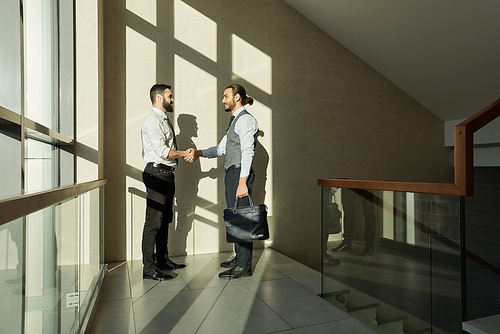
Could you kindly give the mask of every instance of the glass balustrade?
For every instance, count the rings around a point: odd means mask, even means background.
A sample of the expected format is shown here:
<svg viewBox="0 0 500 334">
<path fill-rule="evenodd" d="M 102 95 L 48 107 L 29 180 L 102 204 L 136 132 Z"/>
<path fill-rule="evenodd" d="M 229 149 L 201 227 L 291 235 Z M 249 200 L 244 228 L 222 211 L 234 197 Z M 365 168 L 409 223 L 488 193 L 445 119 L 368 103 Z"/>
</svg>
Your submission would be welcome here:
<svg viewBox="0 0 500 334">
<path fill-rule="evenodd" d="M 380 333 L 460 333 L 462 328 L 461 259 L 461 196 L 456 196 L 327 187 L 322 187 L 322 297 Z"/>
<path fill-rule="evenodd" d="M 104 187 L 100 187 L 65 201 L 38 211 L 0 226 L 0 280 L 1 304 L 0 321 L 4 333 L 76 333 L 86 324 L 94 303 L 97 289 L 102 280 L 104 262 L 103 253 L 103 195 Z"/>
</svg>

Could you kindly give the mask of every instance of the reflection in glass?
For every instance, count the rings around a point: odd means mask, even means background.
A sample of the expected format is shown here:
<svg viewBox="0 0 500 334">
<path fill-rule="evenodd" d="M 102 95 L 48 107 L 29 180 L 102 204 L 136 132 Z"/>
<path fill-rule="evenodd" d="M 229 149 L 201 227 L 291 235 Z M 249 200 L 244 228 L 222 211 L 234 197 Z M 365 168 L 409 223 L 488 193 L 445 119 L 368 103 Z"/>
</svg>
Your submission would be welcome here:
<svg viewBox="0 0 500 334">
<path fill-rule="evenodd" d="M 379 332 L 423 332 L 456 333 L 461 332 L 461 307 L 460 210 L 460 197 L 452 196 L 351 189 L 337 189 L 335 199 L 341 212 L 341 226 L 344 241 L 349 239 L 349 223 L 354 227 L 350 247 L 339 249 L 342 239 L 338 234 L 330 234 L 326 224 L 327 208 L 331 201 L 331 187 L 323 187 L 322 196 L 323 261 L 322 272 L 322 290 L 323 298 Z M 366 249 L 370 244 L 370 235 L 376 235 L 373 240 L 374 250 L 372 254 L 366 253 Z M 332 264 L 332 258 L 338 262 Z"/>
<path fill-rule="evenodd" d="M 90 308 L 96 295 L 95 290 L 100 283 L 103 267 L 103 188 L 98 188 L 79 196 L 49 207 L 0 226 L 0 295 L 0 310 L 1 332 L 12 333 L 65 333 L 76 332 L 88 318 Z"/>
<path fill-rule="evenodd" d="M 23 263 L 23 218 L 21 218 L 0 226 L 0 280 L 1 308 L 0 317 L 1 331 L 5 331 L 5 333 L 22 333 L 23 305 Z"/>
</svg>

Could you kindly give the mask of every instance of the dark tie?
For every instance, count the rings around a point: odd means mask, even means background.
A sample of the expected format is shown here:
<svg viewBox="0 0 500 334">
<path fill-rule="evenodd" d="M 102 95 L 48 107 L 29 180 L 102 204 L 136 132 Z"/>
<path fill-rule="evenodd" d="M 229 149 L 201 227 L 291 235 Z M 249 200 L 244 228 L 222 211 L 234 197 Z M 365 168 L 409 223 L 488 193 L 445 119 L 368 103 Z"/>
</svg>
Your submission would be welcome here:
<svg viewBox="0 0 500 334">
<path fill-rule="evenodd" d="M 177 150 L 177 145 L 176 138 L 174 130 L 173 125 L 169 118 L 167 117 L 166 119 L 169 126 L 172 132 L 173 136 L 174 150 Z M 178 165 L 178 160 L 177 158 L 175 159 L 176 165 Z"/>
<path fill-rule="evenodd" d="M 230 118 L 229 124 L 227 129 L 226 132 L 228 131 L 235 117 L 233 114 Z"/>
</svg>

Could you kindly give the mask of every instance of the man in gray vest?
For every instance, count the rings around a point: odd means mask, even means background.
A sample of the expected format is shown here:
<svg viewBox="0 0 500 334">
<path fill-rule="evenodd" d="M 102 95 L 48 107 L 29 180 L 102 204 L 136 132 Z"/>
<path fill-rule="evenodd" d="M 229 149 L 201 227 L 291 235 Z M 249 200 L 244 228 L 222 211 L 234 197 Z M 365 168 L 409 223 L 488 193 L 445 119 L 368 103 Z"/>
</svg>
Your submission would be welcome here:
<svg viewBox="0 0 500 334">
<path fill-rule="evenodd" d="M 222 102 L 226 112 L 231 112 L 229 126 L 219 145 L 203 150 L 196 150 L 196 157 L 214 158 L 225 154 L 225 198 L 227 207 L 233 207 L 238 196 L 238 206 L 249 206 L 248 196 L 251 192 L 255 176 L 252 168 L 252 164 L 258 131 L 258 124 L 254 117 L 245 110 L 244 106 L 253 104 L 253 98 L 246 95 L 245 89 L 239 84 L 233 84 L 225 88 Z M 230 269 L 220 273 L 219 277 L 225 279 L 234 279 L 242 277 L 248 277 L 252 275 L 252 262 L 253 242 L 243 242 L 235 244 L 236 257 L 229 261 L 222 262 L 220 266 Z"/>
</svg>

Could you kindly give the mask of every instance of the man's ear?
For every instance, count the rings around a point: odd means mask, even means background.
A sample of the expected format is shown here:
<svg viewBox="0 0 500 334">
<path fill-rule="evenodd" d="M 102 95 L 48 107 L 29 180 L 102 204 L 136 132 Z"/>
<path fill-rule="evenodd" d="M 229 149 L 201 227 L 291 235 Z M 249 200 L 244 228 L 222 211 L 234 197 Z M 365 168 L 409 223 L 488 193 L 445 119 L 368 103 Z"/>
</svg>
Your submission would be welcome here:
<svg viewBox="0 0 500 334">
<path fill-rule="evenodd" d="M 236 94 L 235 95 L 235 101 L 237 102 L 241 100 L 241 97 L 239 93 L 238 93 Z"/>
</svg>

